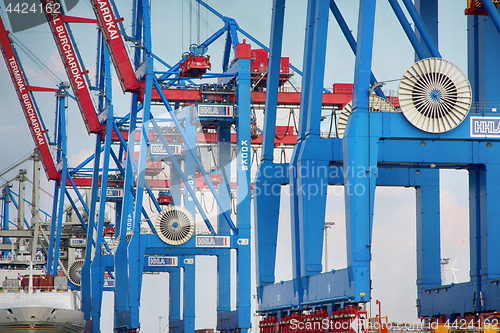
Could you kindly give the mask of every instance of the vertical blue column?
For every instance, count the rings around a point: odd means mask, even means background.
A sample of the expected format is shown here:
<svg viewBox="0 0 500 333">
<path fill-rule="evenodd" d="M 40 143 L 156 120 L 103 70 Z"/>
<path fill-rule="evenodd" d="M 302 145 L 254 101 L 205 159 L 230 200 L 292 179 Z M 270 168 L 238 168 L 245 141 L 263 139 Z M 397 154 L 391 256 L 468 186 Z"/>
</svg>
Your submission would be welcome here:
<svg viewBox="0 0 500 333">
<path fill-rule="evenodd" d="M 488 279 L 496 279 L 500 278 L 500 223 L 498 223 L 498 216 L 500 216 L 500 211 L 498 187 L 500 183 L 500 165 L 491 163 L 486 165 L 486 184 L 485 189 L 486 191 L 484 200 L 485 206 L 482 210 L 486 215 L 481 216 L 482 260 L 481 275 Z"/>
<path fill-rule="evenodd" d="M 171 165 L 170 170 L 170 189 L 172 196 L 173 203 L 171 204 L 180 206 L 181 204 L 181 179 L 179 173 L 178 175 L 176 171 Z"/>
<path fill-rule="evenodd" d="M 105 261 L 102 257 L 102 250 L 101 245 L 104 239 L 103 237 L 104 221 L 106 206 L 106 198 L 108 183 L 109 164 L 111 155 L 111 136 L 113 125 L 113 117 L 112 92 L 110 62 L 109 53 L 102 39 L 102 56 L 103 74 L 105 82 L 105 98 L 104 103 L 107 114 L 103 166 L 101 176 L 101 183 L 99 199 L 99 206 L 98 221 L 96 231 L 96 244 L 94 257 L 91 266 L 92 309 L 93 328 L 95 333 L 100 331 L 100 324 L 102 300 L 104 279 Z"/>
<path fill-rule="evenodd" d="M 469 169 L 469 228 L 470 246 L 470 268 L 469 273 L 472 282 L 476 282 L 480 286 L 481 278 L 481 247 L 482 242 L 481 237 L 481 220 L 482 212 L 481 208 L 482 202 L 482 186 L 485 185 L 485 181 L 484 176 L 485 176 L 484 167 L 479 166 Z"/>
<path fill-rule="evenodd" d="M 181 288 L 181 281 L 180 272 L 181 268 L 175 267 L 170 270 L 169 287 L 170 302 L 169 307 L 169 322 L 180 320 L 181 318 L 181 292 L 180 294 Z"/>
<path fill-rule="evenodd" d="M 303 63 L 303 74 L 302 78 L 299 123 L 297 137 L 297 143 L 294 148 L 289 167 L 290 189 L 291 231 L 292 261 L 292 272 L 293 276 L 295 293 L 297 294 L 301 303 L 303 296 L 303 290 L 301 268 L 300 237 L 300 230 L 299 223 L 300 219 L 299 204 L 299 197 L 300 193 L 297 174 L 299 156 L 305 139 L 307 122 L 309 109 L 306 107 L 309 103 L 310 93 L 309 95 L 310 88 L 309 83 L 312 67 L 312 56 L 308 50 L 312 47 L 312 43 L 314 35 L 314 28 L 313 24 L 315 15 L 315 10 L 314 1 L 308 1 L 307 14 Z"/>
<path fill-rule="evenodd" d="M 52 213 L 51 227 L 50 236 L 50 240 L 55 240 L 56 227 L 57 217 L 57 212 L 58 200 L 57 200 L 59 193 L 59 183 L 56 181 L 54 185 L 54 189 Z M 48 252 L 47 261 L 47 274 L 53 274 L 53 258 L 54 242 L 50 241 Z M 8 189 L 8 191 L 5 195 L 7 196 L 6 203 L 6 211 L 5 215 L 7 223 L 7 228 L 8 230 L 9 211 L 8 202 L 10 202 L 10 187 L 4 187 Z M 57 270 L 56 273 L 57 275 Z"/>
<path fill-rule="evenodd" d="M 331 140 L 320 139 L 320 129 L 322 106 L 323 87 L 328 27 L 329 5 L 329 0 L 310 0 L 309 4 L 311 13 L 307 24 L 313 31 L 312 36 L 305 37 L 311 40 L 306 41 L 308 58 L 311 59 L 305 82 L 309 87 L 307 92 L 308 95 L 301 106 L 301 112 L 307 108 L 307 117 L 301 120 L 306 122 L 305 133 L 305 139 L 300 149 L 294 177 L 297 177 L 298 193 L 298 202 L 299 206 L 298 215 L 300 254 L 301 261 L 300 266 L 301 276 L 304 277 L 322 273 L 322 259 L 324 227 L 328 181 L 329 162 L 333 153 Z"/>
<path fill-rule="evenodd" d="M 57 219 L 53 214 L 53 219 L 56 218 L 56 232 L 55 238 L 50 239 L 54 241 L 54 245 L 53 272 L 54 276 L 58 274 L 59 257 L 59 253 L 64 210 L 64 201 L 66 188 L 66 184 L 68 172 L 67 158 L 66 131 L 66 113 L 64 100 L 65 96 L 59 92 L 58 95 L 59 100 L 58 104 L 59 108 L 59 146 L 61 150 L 60 158 L 62 163 L 59 198 Z M 57 200 L 55 196 L 53 200 Z"/>
<path fill-rule="evenodd" d="M 2 189 L 3 199 L 3 221 L 2 230 L 9 230 L 9 205 L 11 201 L 10 196 L 10 186 L 6 186 Z M 5 260 L 12 251 L 7 250 L 2 251 L 3 257 Z M 3 241 L 4 244 L 11 244 L 10 238 L 4 236 Z M 55 181 L 55 185 L 54 198 L 57 198 L 58 185 Z M 47 262 L 47 274 L 52 274 L 49 271 L 50 263 L 50 259 Z M 51 260 L 51 254 L 51 247 L 49 247 L 49 256 Z M 57 200 L 53 200 L 53 204 L 57 206 Z M 52 210 L 55 211 L 57 209 L 55 208 Z M 52 216 L 54 216 L 54 212 L 53 212 Z"/>
<path fill-rule="evenodd" d="M 96 244 L 94 241 L 95 223 L 96 208 L 99 176 L 99 171 L 101 148 L 101 137 L 98 133 L 96 136 L 96 143 L 94 157 L 94 162 L 91 193 L 91 202 L 89 212 L 89 219 L 87 231 L 85 258 L 85 262 L 81 271 L 82 277 L 82 309 L 84 313 L 84 320 L 91 320 L 91 302 L 92 298 L 91 289 L 91 264 Z"/>
<path fill-rule="evenodd" d="M 122 206 L 122 211 L 120 225 L 120 230 L 117 229 L 117 237 L 119 237 L 119 242 L 114 256 L 115 260 L 115 319 L 115 327 L 122 327 L 128 325 L 129 319 L 126 319 L 130 316 L 128 301 L 129 296 L 128 289 L 129 279 L 127 252 L 128 243 L 126 235 L 128 231 L 132 232 L 133 211 L 135 198 L 133 188 L 135 177 L 134 169 L 132 162 L 134 149 L 136 128 L 137 112 L 138 103 L 136 94 L 132 95 L 132 105 L 130 113 L 129 131 L 128 136 L 126 164 L 125 170 Z"/>
<path fill-rule="evenodd" d="M 419 289 L 428 287 L 441 285 L 440 244 L 440 207 L 439 184 L 439 170 L 420 170 L 420 174 L 416 175 L 416 183 L 421 184 L 416 189 L 416 217 L 417 227 L 416 231 L 417 247 L 417 285 Z"/>
<path fill-rule="evenodd" d="M 184 332 L 195 332 L 195 291 L 196 261 L 194 256 L 183 256 L 184 266 L 184 310 L 183 314 L 184 328 Z"/>
<path fill-rule="evenodd" d="M 285 0 L 274 0 L 272 16 L 269 58 L 266 93 L 266 102 L 264 118 L 264 130 L 262 146 L 262 161 L 259 167 L 254 184 L 254 190 L 255 242 L 257 286 L 262 286 L 274 283 L 275 277 L 276 250 L 278 231 L 280 201 L 282 180 L 276 177 L 276 168 L 273 162 L 274 156 L 275 131 L 277 110 L 278 94 L 281 59 L 285 5 Z"/>
<path fill-rule="evenodd" d="M 497 88 L 500 84 L 500 77 L 498 74 L 500 71 L 500 64 L 498 61 L 498 55 L 500 52 L 500 34 L 493 24 L 491 17 L 487 16 L 483 16 L 469 15 L 467 19 L 468 21 L 468 75 L 471 85 L 473 93 L 473 101 L 482 103 L 479 105 L 485 105 L 485 112 L 491 111 L 491 106 L 500 103 L 500 96 Z"/>
<path fill-rule="evenodd" d="M 237 198 L 238 202 L 237 211 L 238 234 L 237 247 L 237 307 L 240 332 L 247 333 L 251 325 L 251 249 L 250 245 L 251 211 L 250 174 L 251 162 L 251 139 L 250 134 L 251 112 L 250 106 L 251 104 L 250 93 L 251 89 L 250 64 L 251 52 L 249 44 L 238 44 L 236 47 L 235 56 L 238 60 L 238 75 L 237 98 L 238 107 L 237 124 L 237 145 L 238 149 L 237 174 Z"/>
<path fill-rule="evenodd" d="M 438 0 L 415 0 L 414 5 L 416 9 L 422 20 L 422 21 L 435 45 L 439 45 L 438 42 Z M 430 53 L 429 49 L 423 40 L 420 32 L 417 28 L 415 33 L 422 47 L 427 54 L 431 54 Z M 421 57 L 415 55 L 415 61 L 421 60 Z"/>
<path fill-rule="evenodd" d="M 195 290 L 196 276 L 195 263 L 186 265 L 184 273 L 184 332 L 190 332 L 194 331 L 195 325 Z M 187 152 L 185 153 L 184 173 L 188 180 L 188 184 L 184 184 L 185 187 L 189 186 L 196 194 L 196 164 L 191 154 Z M 184 129 L 188 140 L 191 147 L 196 148 L 196 127 L 190 123 L 188 114 L 186 114 L 186 118 L 184 122 Z M 184 194 L 184 202 L 185 208 L 189 210 L 193 217 L 196 217 L 195 202 L 186 188 Z M 190 259 L 194 259 L 194 255 L 193 258 L 187 258 Z"/>
<path fill-rule="evenodd" d="M 376 167 L 378 154 L 377 147 L 378 137 L 374 136 L 380 131 L 381 123 L 381 117 L 373 116 L 373 122 L 370 118 L 369 107 L 369 94 L 371 70 L 374 25 L 376 0 L 360 0 L 358 24 L 358 41 L 355 66 L 353 105 L 353 112 L 349 118 L 346 130 L 347 135 L 343 138 L 343 165 L 345 174 L 344 185 L 346 212 L 347 250 L 347 257 L 349 280 L 354 287 L 353 302 L 370 301 L 370 286 L 371 234 L 373 218 L 373 209 L 377 171 Z"/>
<path fill-rule="evenodd" d="M 482 286 L 483 278 L 487 278 L 488 257 L 487 250 L 488 250 L 487 227 L 488 214 L 486 202 L 487 188 L 487 172 L 484 165 L 480 165 L 469 170 L 469 191 L 470 235 L 470 277 L 476 288 L 475 311 L 482 311 L 482 302 L 479 301 L 480 294 L 483 289 Z"/>
<path fill-rule="evenodd" d="M 196 164 L 191 154 L 186 151 L 185 158 L 184 169 L 184 173 L 188 180 L 188 184 L 184 184 L 184 186 L 189 186 L 195 193 L 196 189 Z M 185 123 L 184 121 L 185 132 L 190 144 L 193 149 L 196 149 L 196 126 L 192 125 L 186 117 Z M 187 189 L 184 192 L 184 200 L 185 208 L 189 210 L 191 214 L 195 217 L 195 206 L 194 201 Z"/>
<path fill-rule="evenodd" d="M 140 233 L 144 190 L 146 186 L 145 173 L 147 155 L 148 143 L 149 121 L 151 113 L 151 99 L 153 80 L 154 75 L 153 70 L 153 59 L 151 53 L 152 49 L 151 36 L 151 27 L 149 5 L 149 1 L 138 1 L 138 10 L 142 11 L 143 20 L 144 36 L 143 43 L 147 72 L 145 78 L 145 84 L 143 104 L 143 121 L 140 132 L 140 152 L 139 154 L 137 184 L 135 205 L 134 209 L 132 237 L 128 245 L 129 281 L 129 289 L 130 323 L 130 327 L 136 329 L 140 327 L 139 316 L 140 299 L 143 273 L 144 249 L 141 245 Z"/>
<path fill-rule="evenodd" d="M 231 205 L 231 131 L 230 127 L 226 127 L 218 126 L 218 138 L 217 147 L 218 157 L 217 161 L 220 172 L 221 172 L 222 182 L 218 184 L 218 192 L 224 207 L 230 209 Z M 217 312 L 220 313 L 226 312 L 231 310 L 231 277 L 230 273 L 231 263 L 231 258 L 229 249 L 218 255 L 217 260 Z M 217 235 L 231 235 L 230 228 L 219 206 L 218 208 L 217 229 Z M 228 209 L 227 214 L 231 213 Z"/>
</svg>

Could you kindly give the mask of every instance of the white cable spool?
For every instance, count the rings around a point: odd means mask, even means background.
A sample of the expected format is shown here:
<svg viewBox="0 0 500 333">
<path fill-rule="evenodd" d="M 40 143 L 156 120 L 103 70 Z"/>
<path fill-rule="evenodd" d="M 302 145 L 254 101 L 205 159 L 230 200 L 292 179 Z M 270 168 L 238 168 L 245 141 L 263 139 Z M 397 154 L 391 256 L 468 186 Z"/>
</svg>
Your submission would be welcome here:
<svg viewBox="0 0 500 333">
<path fill-rule="evenodd" d="M 156 221 L 155 227 L 159 237 L 166 243 L 172 245 L 180 245 L 186 243 L 191 238 L 194 233 L 195 227 L 194 219 L 190 212 L 185 207 L 170 205 L 161 211 Z"/>
<path fill-rule="evenodd" d="M 371 95 L 369 102 L 369 112 L 397 112 L 393 105 L 386 100 L 376 95 Z M 341 112 L 337 121 L 337 130 L 338 136 L 341 140 L 344 136 L 346 127 L 349 116 L 352 114 L 352 101 L 351 101 L 345 105 Z"/>
<path fill-rule="evenodd" d="M 470 84 L 464 73 L 455 64 L 440 58 L 427 58 L 419 61 L 409 68 L 401 80 L 399 87 L 399 101 L 403 114 L 411 124 L 423 131 L 431 133 L 441 133 L 449 131 L 455 128 L 467 117 L 472 101 L 472 92 Z"/>
<path fill-rule="evenodd" d="M 75 260 L 70 266 L 68 270 L 68 275 L 69 279 L 73 284 L 77 286 L 81 286 L 81 282 L 82 276 L 81 271 L 85 262 L 85 260 L 79 259 L 80 260 Z"/>
</svg>

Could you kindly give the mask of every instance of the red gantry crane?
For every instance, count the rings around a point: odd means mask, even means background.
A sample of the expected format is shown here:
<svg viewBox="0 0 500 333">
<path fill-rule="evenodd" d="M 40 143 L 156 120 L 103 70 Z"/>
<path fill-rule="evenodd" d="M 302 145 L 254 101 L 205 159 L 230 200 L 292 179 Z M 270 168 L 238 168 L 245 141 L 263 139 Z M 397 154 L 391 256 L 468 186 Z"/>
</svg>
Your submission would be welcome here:
<svg viewBox="0 0 500 333">
<path fill-rule="evenodd" d="M 49 142 L 45 133 L 47 132 L 39 116 L 31 91 L 33 87 L 29 86 L 16 53 L 13 47 L 12 42 L 8 35 L 10 34 L 5 28 L 2 18 L 0 16 L 0 43 L 2 52 L 9 72 L 29 127 L 32 136 L 35 144 L 40 152 L 44 169 L 49 180 L 58 180 L 60 175 L 55 166 L 49 147 Z"/>
<path fill-rule="evenodd" d="M 89 0 L 94 10 L 101 31 L 109 51 L 111 60 L 113 63 L 118 78 L 123 91 L 126 92 L 138 92 L 139 98 L 141 94 L 139 91 L 141 87 L 131 63 L 118 27 L 118 22 L 124 19 L 117 19 L 108 0 Z"/>
<path fill-rule="evenodd" d="M 88 133 L 102 133 L 104 129 L 99 121 L 97 113 L 92 102 L 89 88 L 85 79 L 86 72 L 83 71 L 69 33 L 66 22 L 96 23 L 96 19 L 87 19 L 70 17 L 65 15 L 59 10 L 45 11 L 48 23 L 53 35 L 58 50 L 64 65 L 65 70 L 81 113 Z M 61 8 L 56 6 L 58 0 L 41 0 L 44 8 Z"/>
</svg>

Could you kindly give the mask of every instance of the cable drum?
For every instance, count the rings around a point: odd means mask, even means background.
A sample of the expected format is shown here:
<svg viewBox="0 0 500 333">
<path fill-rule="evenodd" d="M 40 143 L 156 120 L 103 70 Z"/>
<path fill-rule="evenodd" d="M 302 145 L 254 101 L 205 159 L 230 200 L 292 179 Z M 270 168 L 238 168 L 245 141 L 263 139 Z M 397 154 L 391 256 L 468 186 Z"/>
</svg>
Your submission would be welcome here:
<svg viewBox="0 0 500 333">
<path fill-rule="evenodd" d="M 455 64 L 440 58 L 427 58 L 419 61 L 409 68 L 401 80 L 399 88 L 399 101 L 403 114 L 411 124 L 423 131 L 431 133 L 441 133 L 449 131 L 456 127 L 466 118 L 472 103 L 472 92 L 470 84 L 464 73 Z"/>
<path fill-rule="evenodd" d="M 75 261 L 70 265 L 70 266 L 68 270 L 68 277 L 71 282 L 76 286 L 81 286 L 81 282 L 82 276 L 81 271 L 85 262 L 85 260 L 80 259 Z"/>
<path fill-rule="evenodd" d="M 166 243 L 172 245 L 180 245 L 186 243 L 191 238 L 194 233 L 195 226 L 194 219 L 190 212 L 186 208 L 179 206 L 173 206 L 171 205 L 162 210 L 157 218 L 155 227 L 159 237 Z"/>
<path fill-rule="evenodd" d="M 395 107 L 391 103 L 384 99 L 376 95 L 370 95 L 369 104 L 369 112 L 396 112 Z M 338 138 L 342 139 L 344 136 L 349 116 L 352 114 L 352 101 L 351 101 L 345 105 L 341 112 L 337 121 L 337 128 Z"/>
</svg>

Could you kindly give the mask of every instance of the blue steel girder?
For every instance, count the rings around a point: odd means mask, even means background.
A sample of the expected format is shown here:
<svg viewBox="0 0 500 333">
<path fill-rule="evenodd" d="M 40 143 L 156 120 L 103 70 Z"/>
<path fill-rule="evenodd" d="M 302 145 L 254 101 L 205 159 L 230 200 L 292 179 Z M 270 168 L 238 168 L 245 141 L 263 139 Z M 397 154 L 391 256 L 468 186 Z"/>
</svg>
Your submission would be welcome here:
<svg viewBox="0 0 500 333">
<path fill-rule="evenodd" d="M 258 168 L 257 175 L 254 182 L 255 189 L 254 194 L 254 213 L 256 217 L 255 230 L 256 243 L 260 245 L 255 248 L 256 254 L 259 259 L 256 267 L 257 285 L 270 284 L 274 282 L 274 276 L 268 276 L 263 272 L 272 267 L 274 271 L 276 257 L 272 255 L 266 255 L 276 248 L 276 244 L 278 229 L 278 217 L 279 213 L 280 197 L 279 193 L 272 192 L 270 195 L 265 195 L 265 187 L 269 182 L 265 174 L 260 171 L 274 166 L 273 162 L 277 106 L 281 51 L 283 32 L 285 5 L 285 0 L 274 0 L 271 27 L 268 76 L 266 90 L 266 102 L 264 118 L 264 130 L 262 144 L 262 162 Z M 266 220 L 266 224 L 261 226 L 258 222 Z M 267 214 L 271 214 L 276 218 L 270 219 Z M 262 246 L 259 244 L 267 244 Z"/>
<path fill-rule="evenodd" d="M 415 6 L 411 0 L 402 0 L 412 19 L 415 25 L 418 30 L 419 34 L 429 51 L 432 57 L 442 58 L 438 49 L 437 42 L 437 37 L 433 38 L 429 32 L 426 26 L 418 12 Z M 432 31 L 437 35 L 437 30 Z"/>
<path fill-rule="evenodd" d="M 238 226 L 237 239 L 237 308 L 238 326 L 233 329 L 239 328 L 239 332 L 248 333 L 251 326 L 251 251 L 250 247 L 251 241 L 251 188 L 250 173 L 251 165 L 250 160 L 251 139 L 250 135 L 251 117 L 251 99 L 250 94 L 251 90 L 250 59 L 250 54 L 246 54 L 247 52 L 240 51 L 249 46 L 246 44 L 237 44 L 235 53 L 239 57 L 234 65 L 238 68 L 237 102 L 238 110 L 238 116 L 236 121 L 237 131 L 237 144 L 238 152 L 236 177 L 238 185 L 236 195 L 238 201 L 237 210 L 237 220 Z"/>
<path fill-rule="evenodd" d="M 104 39 L 101 44 L 102 51 L 101 58 L 101 65 L 102 79 L 104 86 L 106 96 L 102 98 L 101 102 L 107 112 L 106 127 L 104 146 L 105 146 L 101 178 L 101 182 L 99 200 L 99 208 L 98 221 L 96 227 L 96 239 L 95 244 L 99 245 L 93 248 L 91 268 L 91 290 L 92 300 L 91 309 L 93 328 L 96 332 L 100 330 L 100 324 L 102 300 L 103 291 L 104 275 L 106 261 L 102 257 L 102 250 L 100 245 L 104 240 L 103 234 L 104 228 L 104 219 L 106 207 L 106 196 L 108 184 L 107 180 L 109 172 L 109 167 L 111 155 L 111 145 L 112 141 L 111 137 L 113 126 L 113 114 L 112 95 L 110 59 L 108 51 L 104 44 Z"/>
<path fill-rule="evenodd" d="M 292 226 L 295 236 L 292 245 L 299 254 L 296 259 L 294 270 L 298 276 L 306 276 L 321 272 L 321 263 L 315 260 L 314 256 L 322 247 L 322 242 L 317 242 L 317 225 L 322 224 L 326 202 L 326 194 L 319 190 L 312 196 L 307 190 L 313 185 L 317 189 L 321 189 L 321 184 L 317 184 L 319 178 L 298 174 L 297 170 L 308 167 L 315 159 L 320 166 L 328 162 L 323 157 L 322 151 L 328 150 L 328 146 L 324 146 L 324 141 L 319 140 L 319 129 L 321 113 L 321 106 L 322 86 L 324 77 L 325 53 L 328 25 L 328 1 L 324 0 L 314 1 L 308 1 L 306 37 L 304 51 L 304 72 L 302 84 L 298 140 L 304 140 L 301 144 L 296 146 L 293 153 L 296 157 L 290 167 L 296 174 L 292 185 L 293 189 L 291 198 L 294 209 L 292 221 Z M 317 206 L 313 207 L 314 200 Z"/>
<path fill-rule="evenodd" d="M 225 207 L 231 207 L 231 128 L 219 126 L 217 131 L 218 133 L 218 140 L 217 147 L 218 157 L 217 164 L 222 175 L 222 181 L 218 186 L 218 192 Z M 230 251 L 227 251 L 217 257 L 217 312 L 226 312 L 231 310 L 231 256 Z M 218 208 L 217 229 L 219 235 L 230 235 L 230 228 L 224 220 L 223 212 Z"/>
<path fill-rule="evenodd" d="M 421 59 L 430 57 L 430 53 L 426 47 L 424 50 L 424 46 L 419 42 L 418 35 L 413 30 L 404 13 L 399 4 L 398 0 L 388 0 L 393 10 L 410 42 L 414 49 L 416 54 L 416 58 Z"/>
<path fill-rule="evenodd" d="M 344 187 L 346 211 L 347 253 L 348 277 L 354 288 L 354 302 L 370 301 L 370 286 L 371 234 L 373 219 L 373 208 L 377 171 L 377 138 L 373 132 L 376 123 L 372 121 L 372 113 L 368 112 L 371 65 L 376 0 L 361 0 L 360 4 L 358 24 L 358 41 L 355 64 L 353 102 L 353 112 L 347 123 L 345 135 L 343 141 L 343 166 L 346 171 Z M 363 175 L 357 178 L 360 171 Z M 350 172 L 351 168 L 356 174 Z"/>
<path fill-rule="evenodd" d="M 140 145 L 137 173 L 137 181 L 133 217 L 132 236 L 128 244 L 127 250 L 128 260 L 128 275 L 129 297 L 128 301 L 130 309 L 128 321 L 128 327 L 136 329 L 140 327 L 139 316 L 140 299 L 143 273 L 143 259 L 140 232 L 144 189 L 146 186 L 146 181 L 144 177 L 146 165 L 149 124 L 148 119 L 150 119 L 151 109 L 151 98 L 154 74 L 153 73 L 153 58 L 150 53 L 152 49 L 151 32 L 151 19 L 149 13 L 149 3 L 143 0 L 137 2 L 137 10 L 142 12 L 142 25 L 144 50 L 143 51 L 144 59 L 146 68 L 144 98 L 143 102 L 142 115 L 143 122 L 140 128 Z"/>
<path fill-rule="evenodd" d="M 335 18 L 349 45 L 354 55 L 356 55 L 357 49 L 357 43 L 352 33 L 342 15 L 335 1 L 336 0 L 330 0 L 330 9 Z M 375 92 L 380 98 L 385 98 L 385 95 L 381 87 L 377 89 L 376 88 Z M 370 83 L 373 85 L 378 82 L 373 73 L 371 73 Z M 395 1 L 397 0 L 392 0 Z"/>
<path fill-rule="evenodd" d="M 491 0 L 484 0 L 482 2 L 484 6 L 492 20 L 495 26 L 499 33 L 500 33 L 500 15 L 497 8 L 495 6 Z"/>
<path fill-rule="evenodd" d="M 82 310 L 84 313 L 84 320 L 91 320 L 92 301 L 91 278 L 91 270 L 92 254 L 94 250 L 94 234 L 96 226 L 95 225 L 96 208 L 98 193 L 99 167 L 100 161 L 101 138 L 100 134 L 96 134 L 96 141 L 93 171 L 91 193 L 91 203 L 89 213 L 89 220 L 88 224 L 85 257 L 85 262 L 81 270 L 82 280 Z"/>
<path fill-rule="evenodd" d="M 171 164 L 184 183 L 185 184 L 189 184 L 193 182 L 187 177 L 192 176 L 192 173 L 187 175 L 183 172 L 179 163 L 175 157 L 173 152 L 165 138 L 163 136 L 161 130 L 154 119 L 151 119 L 151 123 L 153 124 L 155 130 L 159 135 L 160 140 L 166 150 L 168 154 L 171 158 Z M 189 197 L 196 207 L 202 216 L 204 221 L 211 234 L 215 234 L 215 231 L 200 203 L 196 196 L 195 192 L 195 188 L 192 186 L 186 186 L 185 188 L 189 194 Z"/>
<path fill-rule="evenodd" d="M 439 20 L 438 11 L 439 3 L 438 5 L 438 0 L 416 0 L 414 3 L 416 10 L 421 18 L 423 23 L 427 29 L 429 34 L 431 37 L 434 45 L 439 45 L 438 40 L 438 24 Z M 427 53 L 430 53 L 429 49 L 425 43 L 422 40 L 420 43 Z M 421 40 L 420 31 L 417 29 L 415 33 L 418 39 Z M 415 61 L 421 60 L 422 58 L 416 56 Z"/>
<path fill-rule="evenodd" d="M 159 94 L 162 101 L 166 107 L 171 117 L 175 124 L 177 129 L 184 140 L 185 146 L 188 152 L 191 156 L 201 174 L 202 174 L 214 197 L 218 205 L 221 209 L 226 220 L 233 232 L 237 232 L 236 228 L 230 216 L 227 211 L 223 205 L 219 196 L 212 182 L 199 159 L 193 146 L 191 145 L 187 136 L 169 103 L 164 94 L 156 78 L 154 78 L 154 83 L 155 87 Z M 168 144 L 165 139 L 161 134 L 160 139 L 164 145 L 167 150 L 169 149 Z M 157 132 L 161 133 L 154 119 L 152 122 Z M 190 194 L 195 202 L 196 202 L 194 194 Z M 199 210 L 200 212 L 203 210 Z"/>
</svg>

